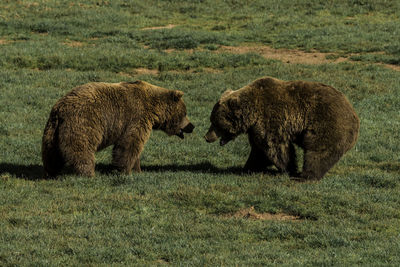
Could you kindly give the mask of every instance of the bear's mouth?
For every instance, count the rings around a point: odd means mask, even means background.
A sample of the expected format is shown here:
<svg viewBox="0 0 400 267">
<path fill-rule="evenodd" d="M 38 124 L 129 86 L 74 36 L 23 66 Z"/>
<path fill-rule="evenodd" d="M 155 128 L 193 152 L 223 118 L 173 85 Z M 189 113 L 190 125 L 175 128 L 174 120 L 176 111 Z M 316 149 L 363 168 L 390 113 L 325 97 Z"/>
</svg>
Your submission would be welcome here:
<svg viewBox="0 0 400 267">
<path fill-rule="evenodd" d="M 191 123 L 190 123 L 188 124 L 183 128 L 182 127 L 181 132 L 188 133 L 192 133 L 194 128 L 196 127 Z"/>
<path fill-rule="evenodd" d="M 178 134 L 175 134 L 182 139 L 184 139 L 184 132 L 182 130 L 182 128 Z"/>
<path fill-rule="evenodd" d="M 191 123 L 190 123 L 188 124 L 183 128 L 181 129 L 180 130 L 178 134 L 175 134 L 182 139 L 184 139 L 184 133 L 192 133 L 194 128 L 196 127 Z"/>
<path fill-rule="evenodd" d="M 228 137 L 223 137 L 225 138 L 221 138 L 220 141 L 220 146 L 224 146 L 225 145 L 233 139 L 234 138 Z"/>
</svg>

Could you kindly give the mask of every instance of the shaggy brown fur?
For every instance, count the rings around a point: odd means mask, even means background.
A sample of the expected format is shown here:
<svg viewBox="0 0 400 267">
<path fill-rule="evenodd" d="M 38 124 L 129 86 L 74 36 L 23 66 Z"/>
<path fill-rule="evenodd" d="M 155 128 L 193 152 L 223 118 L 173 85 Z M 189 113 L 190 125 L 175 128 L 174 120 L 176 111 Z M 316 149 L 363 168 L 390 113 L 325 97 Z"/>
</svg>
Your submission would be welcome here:
<svg viewBox="0 0 400 267">
<path fill-rule="evenodd" d="M 130 83 L 89 83 L 75 88 L 69 93 L 58 101 L 51 110 L 50 117 L 45 128 L 42 143 L 42 158 L 46 175 L 52 177 L 58 174 L 64 165 L 69 166 L 77 174 L 88 176 L 94 176 L 95 168 L 95 152 L 113 144 L 112 162 L 122 173 L 130 174 L 133 167 L 135 172 L 140 172 L 140 155 L 146 142 L 149 138 L 152 129 L 161 129 L 169 135 L 177 135 L 183 139 L 183 132 L 191 133 L 194 127 L 189 121 L 186 115 L 186 107 L 182 98 L 183 92 L 176 90 L 168 90 L 140 81 Z"/>
<path fill-rule="evenodd" d="M 297 176 L 297 165 L 294 146 L 296 144 L 304 149 L 304 157 L 303 170 L 300 176 L 304 179 L 321 179 L 324 175 L 341 157 L 345 153 L 355 145 L 359 130 L 359 120 L 352 106 L 343 94 L 332 87 L 320 83 L 301 81 L 283 81 L 268 77 L 257 80 L 246 86 L 236 91 L 226 91 L 213 109 L 211 116 L 211 126 L 205 137 L 208 142 L 214 142 L 221 136 L 220 145 L 225 144 L 240 134 L 247 133 L 251 147 L 251 153 L 245 165 L 246 171 L 264 171 L 268 165 L 274 165 L 281 171 L 287 172 L 292 176 Z"/>
</svg>

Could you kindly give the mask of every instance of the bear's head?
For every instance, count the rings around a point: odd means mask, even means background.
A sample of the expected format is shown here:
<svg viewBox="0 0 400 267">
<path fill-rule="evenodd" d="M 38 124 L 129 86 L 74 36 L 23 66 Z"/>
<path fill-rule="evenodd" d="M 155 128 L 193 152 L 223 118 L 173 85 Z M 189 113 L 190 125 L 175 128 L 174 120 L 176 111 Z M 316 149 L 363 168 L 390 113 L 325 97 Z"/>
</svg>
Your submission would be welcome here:
<svg viewBox="0 0 400 267">
<path fill-rule="evenodd" d="M 221 98 L 214 106 L 210 117 L 211 125 L 208 131 L 205 136 L 204 136 L 207 142 L 215 142 L 219 137 L 221 147 L 236 137 L 243 132 L 239 118 L 240 118 L 241 109 L 239 103 L 239 98 L 236 92 L 228 89 L 221 97 Z"/>
<path fill-rule="evenodd" d="M 168 101 L 167 100 L 168 105 L 164 123 L 161 124 L 159 128 L 169 135 L 176 135 L 182 139 L 184 138 L 184 133 L 192 133 L 195 127 L 189 120 L 187 116 L 186 106 L 184 102 L 182 97 L 184 93 L 178 90 L 169 90 L 167 97 Z"/>
</svg>

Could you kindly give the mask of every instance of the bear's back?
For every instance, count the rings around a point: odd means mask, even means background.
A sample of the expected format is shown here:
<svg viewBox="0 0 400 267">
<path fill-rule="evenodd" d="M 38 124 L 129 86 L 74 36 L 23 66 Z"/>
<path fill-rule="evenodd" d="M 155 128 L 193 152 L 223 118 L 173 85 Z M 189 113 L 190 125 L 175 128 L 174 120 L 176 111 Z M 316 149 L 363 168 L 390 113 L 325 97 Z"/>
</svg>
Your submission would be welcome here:
<svg viewBox="0 0 400 267">
<path fill-rule="evenodd" d="M 319 82 L 301 81 L 300 80 L 294 81 L 285 81 L 270 77 L 265 77 L 257 80 L 243 89 L 252 90 L 254 96 L 263 97 L 265 101 L 272 102 L 278 102 L 282 101 L 286 102 L 310 107 L 314 107 L 323 105 L 328 106 L 335 105 L 333 106 L 341 105 L 345 108 L 352 108 L 345 95 L 338 90 L 328 85 Z"/>
<path fill-rule="evenodd" d="M 54 105 L 53 109 L 57 110 L 61 113 L 66 112 L 78 112 L 87 111 L 89 112 L 94 109 L 103 109 L 111 112 L 117 108 L 129 106 L 127 102 L 131 101 L 133 93 L 128 92 L 130 89 L 123 86 L 119 83 L 110 83 L 92 82 L 74 88 L 64 96 Z M 141 100 L 137 97 L 136 102 Z"/>
<path fill-rule="evenodd" d="M 105 100 L 109 98 L 116 98 L 118 99 L 122 97 L 126 97 L 126 88 L 119 83 L 113 83 L 91 82 L 93 83 L 88 83 L 74 88 L 61 99 L 62 102 L 66 102 L 70 101 L 75 102 L 82 102 L 82 103 L 86 102 L 101 101 Z"/>
<path fill-rule="evenodd" d="M 359 125 L 359 120 L 352 106 L 344 94 L 331 86 L 316 82 L 302 81 L 284 81 L 269 77 L 264 77 L 255 81 L 248 86 L 243 88 L 243 92 L 251 92 L 252 95 L 262 99 L 263 105 L 269 113 L 272 109 L 275 114 L 291 113 L 294 118 L 304 118 L 304 124 L 310 123 L 319 122 L 329 123 L 337 125 L 343 124 L 352 125 Z"/>
</svg>

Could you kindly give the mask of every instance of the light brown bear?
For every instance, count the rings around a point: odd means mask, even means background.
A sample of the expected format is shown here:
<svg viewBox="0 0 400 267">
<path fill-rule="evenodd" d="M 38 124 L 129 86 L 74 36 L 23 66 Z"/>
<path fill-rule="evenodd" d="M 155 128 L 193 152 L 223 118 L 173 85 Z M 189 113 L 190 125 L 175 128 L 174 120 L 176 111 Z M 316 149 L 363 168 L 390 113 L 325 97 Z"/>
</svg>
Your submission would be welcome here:
<svg viewBox="0 0 400 267">
<path fill-rule="evenodd" d="M 209 142 L 213 142 L 220 138 L 220 145 L 224 145 L 240 134 L 247 132 L 251 148 L 250 155 L 245 165 L 245 170 L 250 172 L 265 171 L 268 166 L 275 165 L 279 171 L 287 172 L 292 176 L 298 176 L 296 157 L 294 143 L 304 149 L 304 158 L 303 169 L 299 179 L 321 179 L 330 168 L 350 149 L 355 145 L 359 131 L 359 119 L 350 103 L 342 93 L 330 86 L 321 83 L 302 81 L 284 81 L 269 77 L 263 77 L 236 91 L 227 90 L 213 108 L 210 119 L 212 124 L 204 138 Z"/>
<path fill-rule="evenodd" d="M 165 89 L 142 81 L 134 82 L 108 83 L 89 83 L 75 88 L 56 103 L 52 109 L 44 133 L 42 141 L 42 158 L 46 177 L 55 177 L 66 164 L 74 173 L 86 176 L 95 176 L 95 152 L 113 144 L 112 163 L 117 169 L 126 174 L 130 174 L 132 169 L 136 172 L 140 172 L 140 155 L 146 142 L 149 138 L 152 129 L 161 129 L 169 135 L 176 135 L 184 139 L 183 133 L 191 133 L 194 127 L 187 117 L 185 104 L 182 98 L 183 91 Z"/>
</svg>

